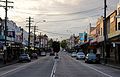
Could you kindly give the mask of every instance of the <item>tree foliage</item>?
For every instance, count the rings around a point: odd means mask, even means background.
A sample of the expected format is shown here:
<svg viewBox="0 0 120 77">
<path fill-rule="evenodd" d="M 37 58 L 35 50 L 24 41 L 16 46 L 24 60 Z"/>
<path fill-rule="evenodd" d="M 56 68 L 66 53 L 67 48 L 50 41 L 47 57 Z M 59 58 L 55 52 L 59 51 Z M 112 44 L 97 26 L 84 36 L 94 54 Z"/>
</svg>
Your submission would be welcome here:
<svg viewBox="0 0 120 77">
<path fill-rule="evenodd" d="M 61 46 L 62 48 L 66 48 L 67 46 L 67 41 L 66 40 L 62 40 L 61 42 Z"/>
<path fill-rule="evenodd" d="M 49 47 L 52 47 L 53 39 L 50 39 L 48 42 Z"/>
</svg>

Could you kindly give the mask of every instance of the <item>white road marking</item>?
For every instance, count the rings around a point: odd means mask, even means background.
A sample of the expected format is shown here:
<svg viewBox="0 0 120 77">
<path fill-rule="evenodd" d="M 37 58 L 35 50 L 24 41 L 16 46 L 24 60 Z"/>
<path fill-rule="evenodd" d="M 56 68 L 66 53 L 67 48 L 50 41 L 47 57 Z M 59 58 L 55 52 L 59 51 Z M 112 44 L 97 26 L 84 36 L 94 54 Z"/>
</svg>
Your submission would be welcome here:
<svg viewBox="0 0 120 77">
<path fill-rule="evenodd" d="M 17 72 L 21 70 L 25 69 L 25 67 L 29 66 L 39 61 L 41 59 L 34 61 L 26 64 L 14 69 L 8 71 L 1 74 L 0 73 L 0 77 L 1 77 L 10 73 Z"/>
<path fill-rule="evenodd" d="M 74 60 L 82 64 L 82 65 L 92 69 L 93 70 L 104 75 L 110 77 L 114 77 L 110 75 L 101 71 L 90 66 L 86 64 L 76 60 L 72 58 Z M 70 56 L 69 55 L 69 57 L 70 57 Z"/>
<path fill-rule="evenodd" d="M 55 60 L 52 71 L 50 77 L 55 77 L 56 68 L 58 60 L 59 59 L 55 59 Z"/>
<path fill-rule="evenodd" d="M 94 70 L 104 75 L 110 77 L 114 77 L 110 75 L 101 71 L 90 66 L 82 63 L 81 64 Z"/>
</svg>

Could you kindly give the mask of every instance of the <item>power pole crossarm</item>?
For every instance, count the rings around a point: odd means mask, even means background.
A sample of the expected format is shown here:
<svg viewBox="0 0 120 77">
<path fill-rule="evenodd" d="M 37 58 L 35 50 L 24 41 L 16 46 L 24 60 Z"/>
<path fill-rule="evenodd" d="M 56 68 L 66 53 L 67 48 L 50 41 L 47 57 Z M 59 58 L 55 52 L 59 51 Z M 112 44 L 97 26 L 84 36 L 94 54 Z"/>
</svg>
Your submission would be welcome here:
<svg viewBox="0 0 120 77">
<path fill-rule="evenodd" d="M 25 26 L 29 28 L 28 39 L 28 53 L 30 50 L 30 31 L 32 26 L 31 25 L 32 19 L 34 18 L 29 17 L 27 21 L 29 25 L 30 26 Z"/>
<path fill-rule="evenodd" d="M 7 54 L 7 47 L 6 49 L 7 43 L 7 15 L 8 7 L 14 7 L 12 6 L 8 6 L 8 3 L 14 3 L 11 1 L 5 0 L 7 1 L 0 1 L 0 2 L 4 2 L 5 4 L 5 6 L 0 5 L 0 7 L 6 8 L 5 9 L 5 29 L 4 33 L 5 37 L 5 44 L 4 57 L 4 62 L 6 65 L 7 56 L 8 52 Z"/>
</svg>

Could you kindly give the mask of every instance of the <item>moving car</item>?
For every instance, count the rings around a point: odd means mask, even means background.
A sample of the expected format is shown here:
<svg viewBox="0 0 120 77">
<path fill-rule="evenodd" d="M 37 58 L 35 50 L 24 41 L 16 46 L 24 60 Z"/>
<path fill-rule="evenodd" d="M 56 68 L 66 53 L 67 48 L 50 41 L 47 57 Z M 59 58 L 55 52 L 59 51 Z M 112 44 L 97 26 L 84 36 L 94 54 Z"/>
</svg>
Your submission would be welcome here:
<svg viewBox="0 0 120 77">
<path fill-rule="evenodd" d="M 76 52 L 72 52 L 71 57 L 76 57 L 77 53 L 76 55 Z"/>
<path fill-rule="evenodd" d="M 78 52 L 76 56 L 77 61 L 78 60 L 81 59 L 85 59 L 85 54 L 82 52 Z"/>
<path fill-rule="evenodd" d="M 88 63 L 96 63 L 97 61 L 97 59 L 96 54 L 92 53 L 88 53 L 85 58 L 85 62 Z"/>
<path fill-rule="evenodd" d="M 28 54 L 24 53 L 25 54 L 20 54 L 19 58 L 19 62 L 21 62 L 25 61 L 30 62 L 31 60 L 30 56 Z"/>
<path fill-rule="evenodd" d="M 31 58 L 33 58 L 38 59 L 38 57 L 37 53 L 32 53 Z"/>
</svg>

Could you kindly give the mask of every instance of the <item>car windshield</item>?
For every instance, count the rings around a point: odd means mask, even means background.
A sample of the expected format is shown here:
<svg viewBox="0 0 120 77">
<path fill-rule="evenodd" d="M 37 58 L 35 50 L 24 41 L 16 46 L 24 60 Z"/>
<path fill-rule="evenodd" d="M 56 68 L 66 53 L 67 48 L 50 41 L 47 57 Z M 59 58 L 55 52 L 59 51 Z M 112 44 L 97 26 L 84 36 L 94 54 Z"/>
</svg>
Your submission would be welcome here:
<svg viewBox="0 0 120 77">
<path fill-rule="evenodd" d="M 76 54 L 80 55 L 84 55 L 84 53 L 83 52 L 79 52 Z"/>
<path fill-rule="evenodd" d="M 71 53 L 74 54 L 76 54 L 76 52 Z"/>
<path fill-rule="evenodd" d="M 91 52 L 88 56 L 88 57 L 95 58 L 96 58 L 96 55 L 92 53 Z"/>
<path fill-rule="evenodd" d="M 21 54 L 21 56 L 29 56 L 26 54 Z"/>
</svg>

